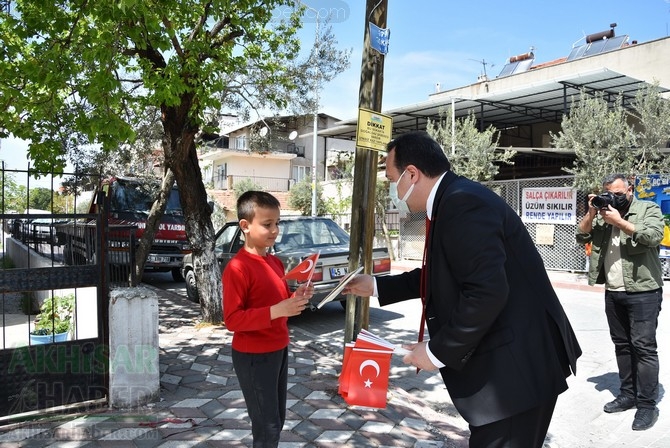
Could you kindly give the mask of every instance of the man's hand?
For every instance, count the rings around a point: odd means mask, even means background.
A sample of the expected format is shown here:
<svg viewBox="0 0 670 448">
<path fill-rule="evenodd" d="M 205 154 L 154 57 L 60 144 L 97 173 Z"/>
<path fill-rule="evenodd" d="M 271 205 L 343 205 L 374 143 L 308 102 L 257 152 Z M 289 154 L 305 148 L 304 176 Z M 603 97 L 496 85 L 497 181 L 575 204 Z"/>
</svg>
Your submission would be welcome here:
<svg viewBox="0 0 670 448">
<path fill-rule="evenodd" d="M 618 228 L 623 232 L 630 236 L 632 236 L 635 231 L 635 225 L 621 216 L 621 213 L 610 205 L 608 205 L 608 208 L 600 210 L 600 213 L 606 223 Z"/>
<path fill-rule="evenodd" d="M 619 211 L 610 205 L 608 205 L 607 209 L 601 209 L 600 214 L 606 223 L 615 226 L 620 227 L 620 224 L 623 219 Z"/>
<path fill-rule="evenodd" d="M 412 365 L 421 370 L 432 371 L 438 370 L 437 366 L 434 365 L 428 356 L 426 349 L 427 342 L 420 342 L 422 343 L 408 344 L 403 345 L 404 348 L 412 351 L 403 357 L 403 362 L 408 365 Z"/>
<path fill-rule="evenodd" d="M 343 290 L 343 294 L 351 294 L 363 297 L 368 297 L 374 294 L 374 280 L 372 276 L 365 274 L 358 274 L 347 284 Z"/>
</svg>

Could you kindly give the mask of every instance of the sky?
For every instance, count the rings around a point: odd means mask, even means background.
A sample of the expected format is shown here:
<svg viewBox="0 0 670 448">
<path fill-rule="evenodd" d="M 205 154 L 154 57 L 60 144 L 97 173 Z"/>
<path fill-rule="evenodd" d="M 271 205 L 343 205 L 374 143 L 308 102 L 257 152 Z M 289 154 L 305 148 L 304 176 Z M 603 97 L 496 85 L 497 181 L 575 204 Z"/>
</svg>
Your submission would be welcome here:
<svg viewBox="0 0 670 448">
<path fill-rule="evenodd" d="M 609 30 L 611 23 L 616 23 L 615 35 L 629 35 L 631 40 L 645 42 L 669 36 L 670 18 L 670 0 L 564 0 L 551 2 L 543 0 L 388 0 L 387 27 L 391 30 L 389 51 L 385 58 L 382 111 L 426 101 L 438 82 L 442 91 L 475 83 L 484 72 L 492 79 L 500 72 L 510 56 L 526 53 L 533 47 L 536 63 L 546 62 L 568 55 L 573 45 L 584 44 L 586 35 Z M 320 111 L 343 120 L 357 117 L 359 83 L 364 30 L 367 25 L 365 17 L 365 0 L 302 0 L 305 4 L 317 11 L 320 24 L 331 12 L 331 25 L 340 48 L 352 48 L 350 68 L 323 87 L 320 93 Z M 25 169 L 27 142 L 9 138 L 1 140 L 0 159 L 10 168 Z M 307 14 L 300 35 L 304 47 L 309 47 L 314 41 L 317 14 L 313 12 Z"/>
<path fill-rule="evenodd" d="M 490 79 L 498 75 L 510 56 L 526 53 L 533 47 L 536 63 L 546 62 L 567 56 L 574 44 L 584 44 L 586 35 L 609 30 L 611 23 L 616 23 L 615 35 L 629 35 L 631 41 L 645 42 L 669 36 L 670 22 L 670 0 L 587 0 L 564 0 L 556 1 L 534 0 L 388 0 L 387 26 L 390 30 L 389 52 L 385 58 L 382 109 L 389 110 L 425 101 L 439 83 L 442 91 L 475 83 L 485 68 Z M 324 17 L 330 8 L 335 11 L 344 6 L 349 8 L 349 16 L 331 24 L 340 47 L 353 49 L 350 68 L 324 87 L 321 93 L 321 110 L 343 120 L 357 117 L 359 82 L 365 21 L 365 0 L 304 0 L 305 4 L 319 9 Z M 314 23 L 306 23 L 302 32 L 306 39 L 314 39 Z"/>
</svg>

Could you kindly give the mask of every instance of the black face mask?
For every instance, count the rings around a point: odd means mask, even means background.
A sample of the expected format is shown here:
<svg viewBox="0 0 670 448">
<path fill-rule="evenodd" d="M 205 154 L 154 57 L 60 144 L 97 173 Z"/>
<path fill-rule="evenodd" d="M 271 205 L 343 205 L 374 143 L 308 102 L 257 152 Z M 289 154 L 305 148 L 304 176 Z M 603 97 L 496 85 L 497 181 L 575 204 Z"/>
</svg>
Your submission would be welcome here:
<svg viewBox="0 0 670 448">
<path fill-rule="evenodd" d="M 627 198 L 626 193 L 616 193 L 618 194 L 614 194 L 613 207 L 620 212 L 622 212 L 626 211 L 630 203 L 629 199 Z"/>
</svg>

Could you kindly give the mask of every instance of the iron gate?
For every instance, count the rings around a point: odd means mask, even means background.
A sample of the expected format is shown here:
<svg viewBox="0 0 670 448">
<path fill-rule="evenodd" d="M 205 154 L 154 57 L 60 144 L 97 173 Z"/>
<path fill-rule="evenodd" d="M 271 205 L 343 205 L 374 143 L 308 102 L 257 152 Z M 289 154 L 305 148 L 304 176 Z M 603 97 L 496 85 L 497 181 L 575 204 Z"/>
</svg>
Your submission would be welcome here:
<svg viewBox="0 0 670 448">
<path fill-rule="evenodd" d="M 91 241 L 95 253 L 101 254 L 108 224 L 103 210 L 98 214 L 83 214 L 73 213 L 61 215 L 42 213 L 7 213 L 4 188 L 0 220 L 2 224 L 3 264 L 0 274 L 0 293 L 2 300 L 2 331 L 0 343 L 0 373 L 4 383 L 0 390 L 0 422 L 50 411 L 61 411 L 74 407 L 91 407 L 106 404 L 108 395 L 108 290 L 106 257 L 101 256 L 69 265 L 64 262 L 61 243 L 54 237 L 38 238 L 35 221 L 63 219 L 87 221 L 94 230 Z M 43 338 L 48 340 L 39 343 L 33 334 L 41 304 L 64 304 L 64 298 L 72 299 L 74 306 L 69 313 L 57 306 L 51 322 L 51 334 Z M 68 313 L 70 325 L 61 342 L 56 331 L 56 321 Z M 28 176 L 26 171 L 4 170 L 0 172 L 3 187 L 16 172 Z M 39 318 L 39 323 L 48 328 L 50 323 Z M 50 256 L 45 256 L 45 247 L 49 247 Z"/>
</svg>

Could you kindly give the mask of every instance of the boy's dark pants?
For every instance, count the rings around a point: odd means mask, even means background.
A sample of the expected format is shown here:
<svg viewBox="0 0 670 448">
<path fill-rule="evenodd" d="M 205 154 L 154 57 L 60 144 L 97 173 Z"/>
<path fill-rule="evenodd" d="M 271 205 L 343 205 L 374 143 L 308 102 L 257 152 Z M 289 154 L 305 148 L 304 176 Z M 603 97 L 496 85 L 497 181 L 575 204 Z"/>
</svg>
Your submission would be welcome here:
<svg viewBox="0 0 670 448">
<path fill-rule="evenodd" d="M 266 353 L 246 353 L 232 350 L 232 362 L 247 406 L 247 410 L 252 424 L 253 448 L 269 448 L 278 446 L 282 429 L 285 421 L 287 393 L 288 361 L 288 347 L 278 351 Z"/>
</svg>

